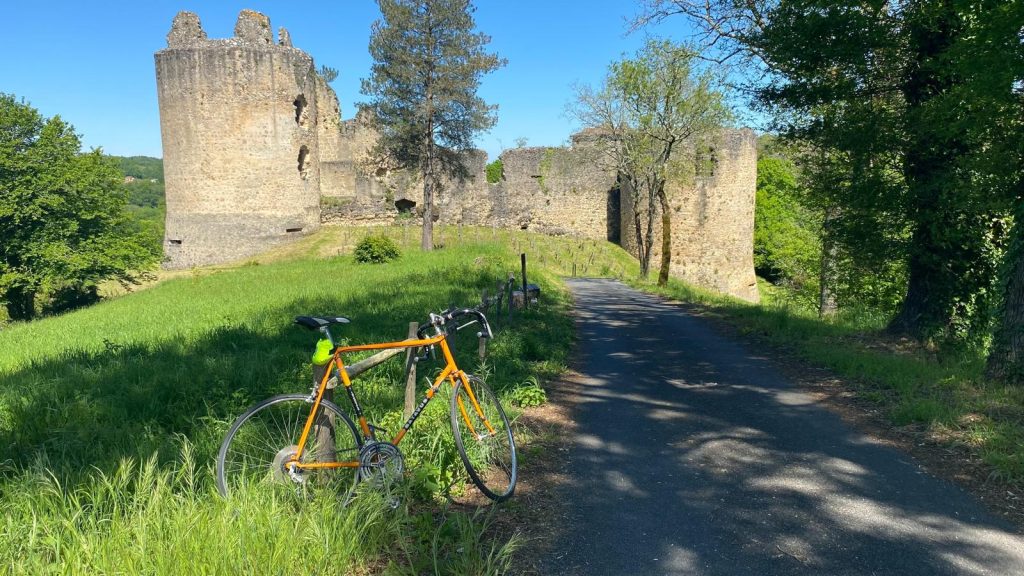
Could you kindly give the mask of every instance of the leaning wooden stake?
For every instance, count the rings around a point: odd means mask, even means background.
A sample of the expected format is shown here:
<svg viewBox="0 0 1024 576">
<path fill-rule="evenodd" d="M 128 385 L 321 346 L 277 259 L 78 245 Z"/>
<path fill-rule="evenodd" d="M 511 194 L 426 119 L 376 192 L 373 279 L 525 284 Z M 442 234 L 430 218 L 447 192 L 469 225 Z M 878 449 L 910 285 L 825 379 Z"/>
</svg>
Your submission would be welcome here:
<svg viewBox="0 0 1024 576">
<path fill-rule="evenodd" d="M 417 355 L 418 348 L 406 348 L 405 381 L 404 415 L 406 419 L 410 417 L 415 408 L 416 398 L 416 364 L 415 359 Z M 419 326 L 418 322 L 411 322 L 409 326 L 409 339 L 417 338 L 417 333 Z"/>
</svg>

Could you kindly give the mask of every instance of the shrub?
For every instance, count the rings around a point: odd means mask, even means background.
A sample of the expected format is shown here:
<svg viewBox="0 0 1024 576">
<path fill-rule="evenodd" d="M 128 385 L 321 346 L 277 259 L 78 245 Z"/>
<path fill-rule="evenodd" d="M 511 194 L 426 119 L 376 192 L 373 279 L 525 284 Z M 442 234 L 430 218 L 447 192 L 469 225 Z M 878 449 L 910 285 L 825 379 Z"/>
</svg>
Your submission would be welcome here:
<svg viewBox="0 0 1024 576">
<path fill-rule="evenodd" d="M 503 179 L 503 161 L 499 158 L 486 165 L 486 178 L 487 182 L 493 184 L 498 182 Z"/>
<path fill-rule="evenodd" d="M 541 405 L 547 402 L 546 392 L 540 386 L 535 377 L 530 377 L 520 386 L 516 388 L 510 393 L 511 399 L 515 404 L 521 407 L 533 407 Z"/>
<path fill-rule="evenodd" d="M 357 262 L 366 263 L 385 263 L 397 259 L 400 255 L 398 247 L 390 238 L 383 236 L 375 236 L 371 235 L 361 240 L 356 246 L 354 252 L 354 257 Z"/>
</svg>

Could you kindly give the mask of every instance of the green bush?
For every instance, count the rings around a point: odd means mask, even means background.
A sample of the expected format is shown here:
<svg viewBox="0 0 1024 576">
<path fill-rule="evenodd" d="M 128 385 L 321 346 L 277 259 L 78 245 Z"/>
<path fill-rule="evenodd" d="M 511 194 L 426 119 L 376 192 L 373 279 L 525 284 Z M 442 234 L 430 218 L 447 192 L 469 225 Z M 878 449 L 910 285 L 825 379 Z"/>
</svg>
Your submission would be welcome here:
<svg viewBox="0 0 1024 576">
<path fill-rule="evenodd" d="M 492 184 L 497 183 L 503 179 L 503 161 L 499 158 L 486 165 L 486 178 L 487 182 Z"/>
<path fill-rule="evenodd" d="M 399 258 L 400 254 L 398 246 L 389 238 L 385 236 L 377 236 L 371 235 L 361 240 L 356 246 L 354 252 L 355 261 L 363 263 L 385 263 Z"/>
<path fill-rule="evenodd" d="M 533 407 L 541 405 L 547 402 L 546 392 L 540 386 L 536 377 L 530 377 L 520 386 L 514 389 L 510 394 L 511 400 L 517 405 L 521 407 Z"/>
</svg>

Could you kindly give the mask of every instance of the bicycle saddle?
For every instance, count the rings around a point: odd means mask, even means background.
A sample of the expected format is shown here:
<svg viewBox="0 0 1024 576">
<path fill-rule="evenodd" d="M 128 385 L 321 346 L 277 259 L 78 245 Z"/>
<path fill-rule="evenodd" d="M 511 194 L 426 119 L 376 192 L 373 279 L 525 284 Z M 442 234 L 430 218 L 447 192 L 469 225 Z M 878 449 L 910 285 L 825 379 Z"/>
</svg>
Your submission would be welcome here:
<svg viewBox="0 0 1024 576">
<path fill-rule="evenodd" d="M 299 316 L 295 318 L 295 323 L 311 330 L 315 330 L 334 324 L 345 324 L 349 323 L 349 319 L 342 317 L 327 317 L 305 316 Z"/>
</svg>

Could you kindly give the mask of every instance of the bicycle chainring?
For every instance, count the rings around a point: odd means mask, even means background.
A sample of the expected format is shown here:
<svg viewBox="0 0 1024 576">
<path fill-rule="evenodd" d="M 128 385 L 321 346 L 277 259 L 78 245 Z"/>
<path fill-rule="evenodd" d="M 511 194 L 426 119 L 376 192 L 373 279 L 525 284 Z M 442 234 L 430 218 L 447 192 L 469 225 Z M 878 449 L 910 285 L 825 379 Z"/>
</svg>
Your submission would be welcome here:
<svg viewBox="0 0 1024 576">
<path fill-rule="evenodd" d="M 395 445 L 388 442 L 373 441 L 366 444 L 360 451 L 359 480 L 364 481 L 387 483 L 395 481 L 401 478 L 404 471 L 404 459 L 399 449 Z"/>
</svg>

